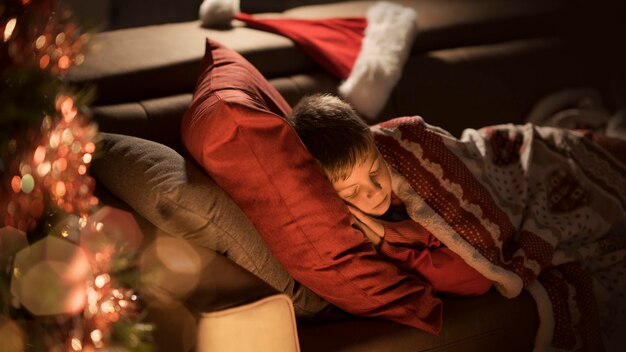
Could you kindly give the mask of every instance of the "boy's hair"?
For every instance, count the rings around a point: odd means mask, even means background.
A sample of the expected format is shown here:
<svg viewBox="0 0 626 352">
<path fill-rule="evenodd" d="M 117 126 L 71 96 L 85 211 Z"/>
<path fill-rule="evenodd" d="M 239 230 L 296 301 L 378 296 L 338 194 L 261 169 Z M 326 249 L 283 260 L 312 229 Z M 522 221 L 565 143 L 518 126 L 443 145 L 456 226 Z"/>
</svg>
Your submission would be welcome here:
<svg viewBox="0 0 626 352">
<path fill-rule="evenodd" d="M 357 162 L 363 162 L 369 153 L 376 148 L 368 127 L 348 103 L 335 96 L 327 94 L 319 94 L 305 97 L 294 107 L 292 113 L 287 119 L 294 128 L 306 147 L 312 155 L 316 159 L 331 182 L 342 180 L 347 178 Z"/>
</svg>

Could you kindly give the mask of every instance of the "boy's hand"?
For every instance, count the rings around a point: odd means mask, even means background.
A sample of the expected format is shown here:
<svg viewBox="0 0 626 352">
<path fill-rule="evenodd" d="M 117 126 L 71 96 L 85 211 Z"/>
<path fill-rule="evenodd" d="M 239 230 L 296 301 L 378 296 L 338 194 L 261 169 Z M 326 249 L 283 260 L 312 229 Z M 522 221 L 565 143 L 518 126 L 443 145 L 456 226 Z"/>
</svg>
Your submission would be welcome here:
<svg viewBox="0 0 626 352">
<path fill-rule="evenodd" d="M 358 228 L 362 230 L 367 237 L 377 246 L 381 241 L 384 236 L 384 227 L 380 221 L 364 213 L 360 210 L 350 205 L 348 205 L 349 210 L 353 215 L 356 220 L 356 224 Z"/>
</svg>

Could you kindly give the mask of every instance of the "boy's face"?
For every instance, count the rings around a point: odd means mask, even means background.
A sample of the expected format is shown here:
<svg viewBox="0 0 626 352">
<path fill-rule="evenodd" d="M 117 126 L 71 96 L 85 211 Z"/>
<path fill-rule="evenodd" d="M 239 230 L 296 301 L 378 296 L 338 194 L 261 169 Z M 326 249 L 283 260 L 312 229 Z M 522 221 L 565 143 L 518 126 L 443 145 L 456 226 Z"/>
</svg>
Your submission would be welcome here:
<svg viewBox="0 0 626 352">
<path fill-rule="evenodd" d="M 385 213 L 388 209 L 391 203 L 391 180 L 390 173 L 386 164 L 377 149 L 369 153 L 363 162 L 356 164 L 349 175 L 345 180 L 340 180 L 333 182 L 333 186 L 343 200 L 367 214 L 374 216 L 379 216 Z"/>
</svg>

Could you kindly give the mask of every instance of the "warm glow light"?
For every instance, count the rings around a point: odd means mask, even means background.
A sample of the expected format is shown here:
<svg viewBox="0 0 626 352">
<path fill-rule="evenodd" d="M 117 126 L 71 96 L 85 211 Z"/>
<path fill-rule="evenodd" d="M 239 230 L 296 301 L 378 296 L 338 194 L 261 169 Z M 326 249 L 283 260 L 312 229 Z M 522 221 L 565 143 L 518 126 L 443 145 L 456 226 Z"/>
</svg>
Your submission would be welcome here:
<svg viewBox="0 0 626 352">
<path fill-rule="evenodd" d="M 194 288 L 199 280 L 200 272 L 202 268 L 202 260 L 194 248 L 184 240 L 167 236 L 160 236 L 154 242 L 142 255 L 140 261 L 141 279 L 150 295 L 154 295 L 157 300 L 165 302 L 169 302 L 184 296 Z"/>
<path fill-rule="evenodd" d="M 85 146 L 85 152 L 88 153 L 93 153 L 95 150 L 95 144 L 91 142 L 88 142 Z"/>
<path fill-rule="evenodd" d="M 58 67 L 63 70 L 65 70 L 69 68 L 70 64 L 70 60 L 68 56 L 65 55 L 58 59 Z"/>
<path fill-rule="evenodd" d="M 69 149 L 67 145 L 63 143 L 60 143 L 58 148 L 57 151 L 58 156 L 63 157 L 65 157 L 69 151 Z"/>
<path fill-rule="evenodd" d="M 115 309 L 114 304 L 110 301 L 106 301 L 101 304 L 101 311 L 107 313 L 111 313 L 115 312 Z"/>
<path fill-rule="evenodd" d="M 62 112 L 64 114 L 66 114 L 73 108 L 74 104 L 72 98 L 71 98 L 67 96 L 61 96 L 57 101 L 58 106 L 58 110 Z"/>
<path fill-rule="evenodd" d="M 19 285 L 20 289 L 14 291 L 18 292 L 17 297 L 22 305 L 35 315 L 48 315 L 70 313 L 76 312 L 77 306 L 77 302 L 73 301 L 75 297 L 74 289 L 79 285 L 72 283 L 68 283 L 61 279 L 60 274 L 64 272 L 67 268 L 65 263 L 59 261 L 43 259 L 35 262 L 15 285 Z"/>
<path fill-rule="evenodd" d="M 66 170 L 68 165 L 67 161 L 68 160 L 64 158 L 60 158 L 54 162 L 53 167 L 54 168 L 56 172 L 62 172 Z"/>
<path fill-rule="evenodd" d="M 65 302 L 65 311 L 71 314 L 77 313 L 83 310 L 86 302 L 86 298 L 85 289 L 83 285 L 78 284 L 68 293 Z"/>
<path fill-rule="evenodd" d="M 34 163 L 38 164 L 44 161 L 44 160 L 46 156 L 46 147 L 44 146 L 38 146 L 35 151 L 33 157 L 33 159 Z"/>
<path fill-rule="evenodd" d="M 88 275 L 90 275 L 91 269 L 88 259 L 83 250 L 78 249 L 72 256 L 70 261 L 68 265 L 68 268 L 63 277 L 65 281 L 70 282 L 83 282 Z"/>
<path fill-rule="evenodd" d="M 11 181 L 11 186 L 12 190 L 16 193 L 19 193 L 21 190 L 21 177 L 16 175 L 16 176 L 13 177 Z"/>
<path fill-rule="evenodd" d="M 60 142 L 59 134 L 55 133 L 51 135 L 49 139 L 49 144 L 53 149 L 57 148 Z"/>
<path fill-rule="evenodd" d="M 46 42 L 46 40 L 45 35 L 40 35 L 37 39 L 35 43 L 35 45 L 38 50 L 41 50 L 44 46 Z"/>
<path fill-rule="evenodd" d="M 61 32 L 56 37 L 55 41 L 56 45 L 61 45 L 65 40 L 65 33 Z"/>
<path fill-rule="evenodd" d="M 76 351 L 81 351 L 82 349 L 82 345 L 81 341 L 77 338 L 73 337 L 75 338 L 72 338 L 71 343 L 72 348 Z"/>
<path fill-rule="evenodd" d="M 86 164 L 90 163 L 92 159 L 92 155 L 88 153 L 87 153 L 85 154 L 84 154 L 83 158 L 83 162 Z"/>
<path fill-rule="evenodd" d="M 82 216 L 81 218 L 80 216 L 79 223 L 79 229 L 80 229 L 84 228 L 87 223 L 87 218 L 86 216 Z"/>
<path fill-rule="evenodd" d="M 21 184 L 21 191 L 27 194 L 31 193 L 34 188 L 35 184 L 35 181 L 32 175 L 28 174 L 27 174 L 22 177 Z"/>
<path fill-rule="evenodd" d="M 41 126 L 42 131 L 46 131 L 50 129 L 52 125 L 52 118 L 49 116 L 47 115 L 43 118 Z"/>
<path fill-rule="evenodd" d="M 72 133 L 71 129 L 67 128 L 69 129 L 65 129 L 61 135 L 61 137 L 64 143 L 69 144 L 71 144 L 74 140 L 74 136 Z M 64 115 L 67 116 L 69 115 Z M 69 122 L 68 120 L 67 122 Z M 70 120 L 71 122 L 71 119 Z"/>
<path fill-rule="evenodd" d="M 168 238 L 159 238 L 156 242 L 156 251 L 157 255 L 164 265 L 170 270 L 175 273 L 185 274 L 198 272 L 200 268 L 201 262 L 199 255 L 185 241 L 172 241 Z"/>
<path fill-rule="evenodd" d="M 11 18 L 7 23 L 5 28 L 4 35 L 4 41 L 7 42 L 13 33 L 14 30 L 16 26 L 16 18 Z"/>
<path fill-rule="evenodd" d="M 97 343 L 101 341 L 103 336 L 101 331 L 98 329 L 96 329 L 92 331 L 90 335 L 91 338 L 94 343 Z"/>
<path fill-rule="evenodd" d="M 62 181 L 58 181 L 54 189 L 54 192 L 57 197 L 62 197 L 65 195 L 66 191 L 65 183 Z"/>
<path fill-rule="evenodd" d="M 37 172 L 40 177 L 43 177 L 49 173 L 51 169 L 51 163 L 47 161 L 42 163 L 37 166 Z"/>
<path fill-rule="evenodd" d="M 80 152 L 81 150 L 81 143 L 78 141 L 74 141 L 71 146 L 71 149 L 72 153 L 76 154 Z"/>
<path fill-rule="evenodd" d="M 96 305 L 99 298 L 99 295 L 97 291 L 92 288 L 89 288 L 87 292 L 88 292 L 87 295 L 88 303 L 91 305 Z"/>
<path fill-rule="evenodd" d="M 46 54 L 41 57 L 39 63 L 40 68 L 43 69 L 47 68 L 50 62 L 50 56 Z"/>
<path fill-rule="evenodd" d="M 96 287 L 101 288 L 105 286 L 110 280 L 110 276 L 107 274 L 102 274 L 98 276 L 97 276 L 94 282 L 96 286 Z"/>
<path fill-rule="evenodd" d="M 23 176 L 32 172 L 32 170 L 29 164 L 25 163 L 22 163 L 20 166 L 20 171 L 22 175 Z"/>
<path fill-rule="evenodd" d="M 74 61 L 76 65 L 81 65 L 84 61 L 84 55 L 82 54 L 78 54 L 77 56 L 76 54 Z"/>
</svg>

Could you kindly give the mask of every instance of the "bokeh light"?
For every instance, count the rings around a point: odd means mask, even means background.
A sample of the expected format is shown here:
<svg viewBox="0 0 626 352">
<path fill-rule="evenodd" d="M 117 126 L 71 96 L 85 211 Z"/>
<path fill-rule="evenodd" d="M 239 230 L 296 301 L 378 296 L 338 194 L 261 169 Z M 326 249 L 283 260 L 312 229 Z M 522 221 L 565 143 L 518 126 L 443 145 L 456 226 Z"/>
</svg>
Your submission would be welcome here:
<svg viewBox="0 0 626 352">
<path fill-rule="evenodd" d="M 13 320 L 9 317 L 0 315 L 0 351 L 7 352 L 20 352 L 25 351 L 25 335 L 23 331 L 19 325 Z"/>
<path fill-rule="evenodd" d="M 201 258 L 194 248 L 184 240 L 179 238 L 164 235 L 157 238 L 141 255 L 140 264 L 141 280 L 148 294 L 159 301 L 168 302 L 182 298 L 189 294 L 197 285 L 203 265 Z"/>
<path fill-rule="evenodd" d="M 131 213 L 115 208 L 108 206 L 104 206 L 96 212 L 88 217 L 84 227 L 81 228 L 80 241 L 80 246 L 90 253 L 104 252 L 106 248 L 112 248 L 116 253 L 133 251 L 139 248 L 143 239 L 143 235 L 137 223 Z"/>
<path fill-rule="evenodd" d="M 16 26 L 17 21 L 16 18 L 10 18 L 5 27 L 3 39 L 6 42 L 10 39 Z"/>
<path fill-rule="evenodd" d="M 47 236 L 34 244 L 21 250 L 15 257 L 13 276 L 11 283 L 11 293 L 23 306 L 36 316 L 63 314 L 75 314 L 84 307 L 86 299 L 86 281 L 93 275 L 86 255 L 82 249 L 66 240 L 51 236 Z"/>
<path fill-rule="evenodd" d="M 0 229 L 0 268 L 5 268 L 10 258 L 28 245 L 26 234 L 22 231 L 10 226 L 6 226 L 1 228 Z"/>
<path fill-rule="evenodd" d="M 68 215 L 54 225 L 49 232 L 49 235 L 67 239 L 74 243 L 78 244 L 80 239 L 80 218 L 75 215 Z"/>
<path fill-rule="evenodd" d="M 9 165 L 10 184 L 6 198 L 3 194 L 0 200 L 0 211 L 7 209 L 7 214 L 3 215 L 4 223 L 26 231 L 33 230 L 45 207 L 51 205 L 70 214 L 87 215 L 99 201 L 92 193 L 96 183 L 87 172 L 95 150 L 94 140 L 96 131 L 95 125 L 87 124 L 78 114 L 74 99 L 66 95 L 59 95 L 56 100 L 57 113 L 52 117 L 46 115 L 41 124 L 41 137 L 33 139 L 34 144 L 30 152 L 26 151 Z"/>
</svg>

